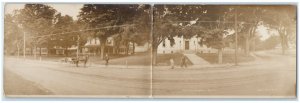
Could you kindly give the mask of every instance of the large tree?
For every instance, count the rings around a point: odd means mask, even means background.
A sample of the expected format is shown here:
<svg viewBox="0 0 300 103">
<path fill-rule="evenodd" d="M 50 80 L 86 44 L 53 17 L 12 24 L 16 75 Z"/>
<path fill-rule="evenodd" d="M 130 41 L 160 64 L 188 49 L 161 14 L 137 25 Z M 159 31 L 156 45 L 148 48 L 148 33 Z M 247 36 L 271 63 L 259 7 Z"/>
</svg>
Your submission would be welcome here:
<svg viewBox="0 0 300 103">
<path fill-rule="evenodd" d="M 202 5 L 154 5 L 154 16 L 153 43 L 152 41 L 153 51 L 153 60 L 154 66 L 156 63 L 157 48 L 160 43 L 166 39 L 170 40 L 173 45 L 174 41 L 173 37 L 178 36 L 182 36 L 185 38 L 190 38 L 196 36 L 201 38 L 201 42 L 198 42 L 202 45 L 206 45 L 219 50 L 219 61 L 221 64 L 222 56 L 222 49 L 225 47 L 223 39 L 226 35 L 226 31 L 230 27 L 226 25 L 233 25 L 226 23 L 226 16 L 230 6 L 224 6 Z"/>
<path fill-rule="evenodd" d="M 232 18 L 230 18 L 233 22 L 234 20 L 234 15 L 237 15 L 237 19 L 239 32 L 238 34 L 240 47 L 241 46 L 244 50 L 246 55 L 248 56 L 250 52 L 255 50 L 255 44 L 256 32 L 259 25 L 261 25 L 262 20 L 262 16 L 263 16 L 265 11 L 264 7 L 266 6 L 258 5 L 245 5 L 243 6 L 233 6 L 233 9 L 237 9 L 230 12 Z"/>
<path fill-rule="evenodd" d="M 128 31 L 124 29 L 124 27 L 131 28 L 127 26 L 133 26 L 134 22 L 137 18 L 135 16 L 142 12 L 138 11 L 144 11 L 140 9 L 141 5 L 131 4 L 133 5 L 121 4 L 104 4 L 106 5 L 100 4 L 85 4 L 81 10 L 80 14 L 79 15 L 79 21 L 81 21 L 86 23 L 89 25 L 85 28 L 101 28 L 106 27 L 108 28 L 96 30 L 94 35 L 100 39 L 101 51 L 101 58 L 105 57 L 104 56 L 105 47 L 107 38 L 113 35 L 122 34 L 127 34 L 121 32 L 126 31 Z M 119 26 L 122 25 L 121 27 Z"/>
<path fill-rule="evenodd" d="M 45 47 L 50 48 L 52 42 L 50 42 L 51 38 L 41 37 L 40 36 L 52 34 L 55 16 L 57 15 L 57 11 L 53 8 L 47 5 L 41 4 L 25 4 L 24 8 L 17 11 L 16 15 L 15 13 L 17 23 L 18 25 L 22 30 L 22 32 L 26 33 L 27 40 L 26 44 L 32 44 L 29 46 L 33 47 L 33 45 L 36 45 L 40 47 Z"/>
<path fill-rule="evenodd" d="M 136 9 L 135 14 L 133 18 L 136 18 L 131 22 L 136 26 L 129 26 L 121 28 L 121 30 L 119 34 L 117 34 L 116 38 L 117 40 L 115 41 L 117 45 L 116 44 L 117 49 L 116 49 L 117 51 L 120 45 L 121 44 L 125 44 L 126 48 L 126 54 L 128 54 L 129 47 L 129 43 L 132 43 L 133 48 L 133 52 L 134 54 L 135 44 L 140 45 L 144 45 L 145 43 L 149 43 L 151 39 L 150 40 L 151 34 L 150 36 L 151 24 L 151 18 L 150 9 L 150 5 L 139 5 Z"/>
<path fill-rule="evenodd" d="M 71 16 L 67 15 L 63 16 L 61 14 L 57 14 L 55 20 L 54 29 L 53 33 L 56 34 L 56 35 L 52 37 L 52 42 L 56 43 L 54 44 L 55 46 L 65 48 L 65 55 L 68 56 L 68 48 L 72 46 L 78 44 L 76 43 L 78 38 L 76 37 L 81 33 L 77 32 L 72 32 L 74 31 L 78 31 L 78 29 L 80 29 L 76 23 Z"/>
<path fill-rule="evenodd" d="M 4 17 L 4 46 L 5 44 L 4 49 L 5 53 L 10 53 L 8 54 L 12 53 L 15 54 L 17 52 L 19 55 L 20 47 L 22 43 L 23 36 L 21 30 L 18 26 L 16 22 L 16 19 L 14 15 L 12 14 L 6 14 Z"/>
<path fill-rule="evenodd" d="M 152 50 L 153 62 L 152 60 L 153 65 L 156 65 L 157 47 L 158 49 L 159 44 L 163 42 L 166 39 L 170 40 L 172 46 L 175 43 L 173 37 L 178 36 L 182 36 L 185 38 L 189 38 L 195 35 L 196 33 L 191 31 L 195 31 L 201 27 L 196 27 L 192 30 L 190 26 L 194 24 L 190 21 L 195 21 L 200 18 L 204 11 L 204 9 L 200 7 L 202 6 L 188 5 L 155 5 L 153 8 L 153 21 Z"/>
<path fill-rule="evenodd" d="M 200 29 L 197 34 L 197 36 L 201 38 L 200 42 L 198 43 L 201 45 L 205 45 L 208 47 L 213 48 L 218 50 L 218 63 L 220 63 L 221 64 L 223 60 L 223 48 L 224 48 L 228 45 L 225 45 L 227 41 L 225 39 L 227 35 L 228 37 L 228 30 L 232 29 L 234 27 L 234 23 L 228 19 L 231 15 L 232 16 L 230 13 L 233 9 L 232 10 L 232 6 L 220 6 L 209 5 L 201 7 L 205 9 L 205 12 L 200 20 L 198 24 L 202 26 L 205 29 Z"/>
<path fill-rule="evenodd" d="M 274 6 L 268 6 L 265 8 L 266 10 L 263 17 L 263 24 L 272 29 L 277 30 L 280 36 L 282 49 L 282 54 L 284 55 L 288 46 L 289 38 L 292 37 L 296 37 L 296 23 L 297 19 L 296 18 L 296 14 L 297 6 L 291 5 L 276 5 L 278 6 L 272 5 Z M 292 38 L 291 41 L 293 40 Z"/>
</svg>

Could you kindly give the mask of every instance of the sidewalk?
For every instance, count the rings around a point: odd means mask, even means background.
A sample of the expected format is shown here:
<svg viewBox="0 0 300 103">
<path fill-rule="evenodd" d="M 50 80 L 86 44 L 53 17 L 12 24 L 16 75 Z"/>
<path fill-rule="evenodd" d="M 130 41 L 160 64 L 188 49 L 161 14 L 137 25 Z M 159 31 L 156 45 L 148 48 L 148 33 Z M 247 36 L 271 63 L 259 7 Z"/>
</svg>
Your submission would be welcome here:
<svg viewBox="0 0 300 103">
<path fill-rule="evenodd" d="M 195 54 L 184 54 L 192 63 L 194 65 L 211 65 L 211 64 L 200 57 Z"/>
</svg>

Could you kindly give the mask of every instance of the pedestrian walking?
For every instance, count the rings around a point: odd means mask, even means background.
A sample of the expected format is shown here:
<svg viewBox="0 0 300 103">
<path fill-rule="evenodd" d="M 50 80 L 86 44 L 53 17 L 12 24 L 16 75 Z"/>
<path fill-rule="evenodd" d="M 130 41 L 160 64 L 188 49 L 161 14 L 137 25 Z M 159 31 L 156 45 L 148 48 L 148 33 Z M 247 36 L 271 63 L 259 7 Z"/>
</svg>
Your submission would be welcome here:
<svg viewBox="0 0 300 103">
<path fill-rule="evenodd" d="M 171 69 L 174 69 L 174 61 L 172 57 L 170 60 L 170 63 Z"/>
<path fill-rule="evenodd" d="M 181 59 L 181 67 L 183 68 L 187 68 L 187 58 L 183 55 Z"/>
<path fill-rule="evenodd" d="M 106 65 L 105 63 L 106 67 L 107 67 L 109 62 L 109 58 L 110 59 L 107 53 L 105 56 Z"/>
</svg>

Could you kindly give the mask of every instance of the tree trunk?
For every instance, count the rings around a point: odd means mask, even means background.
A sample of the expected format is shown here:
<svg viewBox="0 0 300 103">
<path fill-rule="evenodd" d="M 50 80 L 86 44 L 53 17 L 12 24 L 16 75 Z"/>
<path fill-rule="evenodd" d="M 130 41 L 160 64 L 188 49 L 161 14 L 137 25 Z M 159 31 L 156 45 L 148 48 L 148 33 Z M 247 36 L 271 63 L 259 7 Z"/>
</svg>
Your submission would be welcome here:
<svg viewBox="0 0 300 103">
<path fill-rule="evenodd" d="M 100 47 L 101 49 L 101 53 L 100 58 L 103 59 L 104 59 L 105 51 L 105 44 L 101 43 L 101 47 Z"/>
<path fill-rule="evenodd" d="M 152 53 L 152 63 L 154 66 L 157 65 L 157 47 L 155 48 L 153 48 L 152 51 L 153 55 Z"/>
<path fill-rule="evenodd" d="M 104 59 L 104 58 L 106 54 L 106 44 L 107 38 L 105 37 L 99 37 L 100 43 L 100 58 L 103 59 Z"/>
<path fill-rule="evenodd" d="M 67 58 L 68 56 L 68 48 L 66 46 L 64 53 Z"/>
<path fill-rule="evenodd" d="M 222 64 L 223 63 L 223 59 L 222 61 L 223 57 L 222 59 L 223 55 L 223 48 L 219 49 L 218 50 L 218 64 Z"/>
<path fill-rule="evenodd" d="M 249 47 L 250 45 L 249 49 L 249 53 L 254 52 L 255 52 L 255 47 L 256 35 L 255 35 L 257 27 L 259 22 L 257 21 L 256 25 L 254 26 L 253 27 L 250 33 L 250 38 L 251 36 L 250 41 Z"/>
<path fill-rule="evenodd" d="M 19 59 L 20 53 L 20 48 L 18 44 L 17 45 L 17 53 Z"/>
<path fill-rule="evenodd" d="M 287 49 L 286 44 L 286 40 L 284 35 L 282 35 L 281 38 L 281 44 L 282 48 L 281 46 L 282 50 L 282 55 L 285 55 L 286 53 L 286 47 Z"/>
<path fill-rule="evenodd" d="M 47 47 L 47 55 L 46 56 L 52 55 L 51 54 L 51 52 L 49 47 Z"/>
<path fill-rule="evenodd" d="M 35 44 L 34 47 L 34 59 L 38 59 L 36 58 L 37 56 L 36 57 L 37 54 L 37 48 Z"/>
<path fill-rule="evenodd" d="M 42 51 L 41 46 L 39 51 L 40 57 L 42 55 Z"/>
<path fill-rule="evenodd" d="M 116 48 L 116 54 L 119 55 L 119 44 Z"/>
<path fill-rule="evenodd" d="M 256 51 L 256 47 L 255 42 L 256 44 L 256 40 L 255 36 L 252 40 L 252 47 L 251 45 L 252 49 L 252 52 L 255 52 Z"/>
<path fill-rule="evenodd" d="M 247 34 L 246 33 L 245 44 L 245 55 L 248 56 L 249 56 L 250 50 L 250 39 L 253 32 L 253 29 L 255 28 L 250 28 Z"/>
<path fill-rule="evenodd" d="M 249 56 L 249 50 L 250 46 L 249 37 L 246 37 L 245 44 L 245 52 L 246 56 Z"/>
<path fill-rule="evenodd" d="M 127 42 L 126 45 L 126 52 L 125 50 L 126 53 L 124 54 L 128 55 L 129 53 L 129 42 Z"/>
<path fill-rule="evenodd" d="M 115 54 L 116 54 L 116 50 L 114 49 L 116 49 L 114 45 L 112 48 L 112 53 Z"/>
<path fill-rule="evenodd" d="M 278 33 L 280 33 L 281 42 L 282 54 L 283 55 L 287 54 L 286 53 L 286 49 L 288 48 L 287 45 L 287 39 L 286 30 L 284 29 Z"/>
<path fill-rule="evenodd" d="M 133 49 L 132 53 L 135 54 L 135 43 L 133 43 Z"/>
<path fill-rule="evenodd" d="M 30 54 L 32 57 L 33 53 L 33 48 L 31 46 L 30 50 Z"/>
<path fill-rule="evenodd" d="M 157 65 L 157 55 L 158 45 L 152 45 L 152 65 L 155 65 L 153 66 Z"/>
<path fill-rule="evenodd" d="M 282 38 L 281 42 L 282 50 L 282 55 L 285 55 L 285 51 L 284 40 Z"/>
</svg>

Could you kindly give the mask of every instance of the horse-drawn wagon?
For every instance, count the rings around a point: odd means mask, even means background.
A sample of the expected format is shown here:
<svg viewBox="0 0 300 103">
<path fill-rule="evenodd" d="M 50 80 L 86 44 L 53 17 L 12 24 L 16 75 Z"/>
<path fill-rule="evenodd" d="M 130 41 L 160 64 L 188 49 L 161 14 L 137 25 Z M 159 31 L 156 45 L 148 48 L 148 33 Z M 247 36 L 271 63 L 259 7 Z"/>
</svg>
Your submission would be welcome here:
<svg viewBox="0 0 300 103">
<path fill-rule="evenodd" d="M 82 62 L 84 65 L 85 68 L 89 58 L 89 55 L 87 54 L 82 54 L 84 55 L 79 55 L 75 57 L 67 57 L 63 59 L 62 60 L 62 61 L 67 63 L 76 64 L 76 67 L 78 67 L 80 62 Z"/>
</svg>

